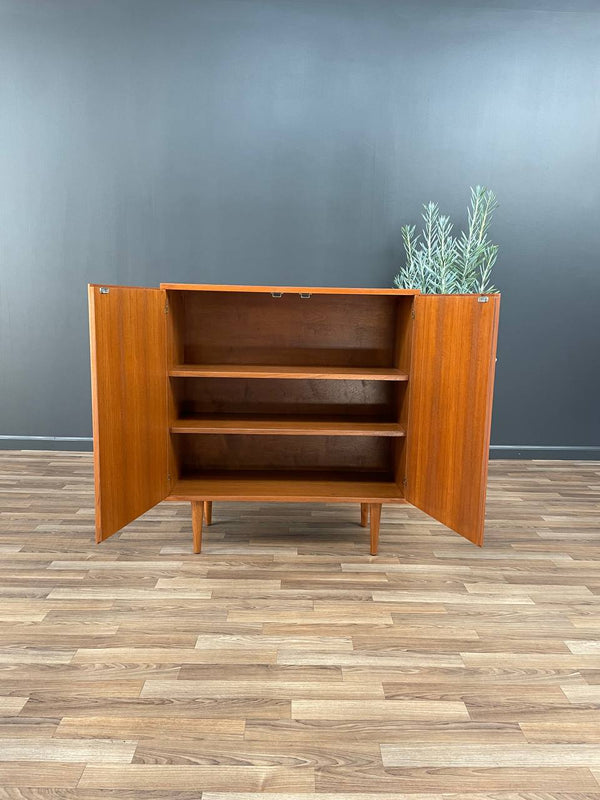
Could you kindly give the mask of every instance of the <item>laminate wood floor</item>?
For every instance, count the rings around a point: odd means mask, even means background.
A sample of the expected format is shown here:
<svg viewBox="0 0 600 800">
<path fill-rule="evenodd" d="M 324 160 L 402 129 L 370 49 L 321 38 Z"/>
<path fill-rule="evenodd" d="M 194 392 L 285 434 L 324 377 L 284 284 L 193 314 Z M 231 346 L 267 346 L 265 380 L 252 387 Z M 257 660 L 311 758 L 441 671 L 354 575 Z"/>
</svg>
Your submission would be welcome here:
<svg viewBox="0 0 600 800">
<path fill-rule="evenodd" d="M 0 798 L 229 800 L 293 800 L 366 800 L 466 798 L 470 800 L 600 800 L 600 462 L 495 462 L 491 463 L 486 546 L 480 550 L 411 507 L 383 507 L 379 557 L 368 556 L 368 531 L 359 526 L 359 506 L 215 504 L 202 555 L 192 555 L 190 504 L 163 503 L 101 546 L 94 545 L 91 454 L 2 451 L 0 455 Z"/>
</svg>

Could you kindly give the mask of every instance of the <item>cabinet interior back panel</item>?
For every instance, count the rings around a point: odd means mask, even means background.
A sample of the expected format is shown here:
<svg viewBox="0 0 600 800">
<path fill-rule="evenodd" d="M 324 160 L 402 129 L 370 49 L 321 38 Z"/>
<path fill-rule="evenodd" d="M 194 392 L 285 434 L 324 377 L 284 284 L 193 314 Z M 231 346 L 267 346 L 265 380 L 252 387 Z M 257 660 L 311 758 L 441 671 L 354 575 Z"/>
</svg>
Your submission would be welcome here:
<svg viewBox="0 0 600 800">
<path fill-rule="evenodd" d="M 264 380 L 204 378 L 177 378 L 171 380 L 179 417 L 216 414 L 225 415 L 263 415 L 267 417 L 286 415 L 297 418 L 302 417 L 329 419 L 336 417 L 357 417 L 382 421 L 396 421 L 399 396 L 405 393 L 407 385 L 383 381 L 356 381 L 298 380 L 268 379 Z"/>
<path fill-rule="evenodd" d="M 315 436 L 306 437 L 288 436 L 256 436 L 209 434 L 194 435 L 175 435 L 180 471 L 182 475 L 227 470 L 241 471 L 250 470 L 303 470 L 314 471 L 325 470 L 386 473 L 392 480 L 395 448 L 394 442 L 387 437 Z"/>
<path fill-rule="evenodd" d="M 176 307 L 185 364 L 241 364 L 388 367 L 394 364 L 398 302 L 410 302 L 412 298 L 399 298 L 391 296 L 331 295 L 314 295 L 303 299 L 297 294 L 284 294 L 279 298 L 257 293 L 182 292 L 182 300 Z"/>
</svg>

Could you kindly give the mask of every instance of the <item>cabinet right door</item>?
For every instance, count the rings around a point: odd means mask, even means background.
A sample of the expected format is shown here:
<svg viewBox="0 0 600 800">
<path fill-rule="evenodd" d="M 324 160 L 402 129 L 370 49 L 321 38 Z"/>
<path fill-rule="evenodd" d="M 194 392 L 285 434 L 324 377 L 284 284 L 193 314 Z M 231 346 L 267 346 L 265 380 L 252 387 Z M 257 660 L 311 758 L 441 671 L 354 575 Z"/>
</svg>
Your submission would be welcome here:
<svg viewBox="0 0 600 800">
<path fill-rule="evenodd" d="M 492 403 L 500 295 L 422 295 L 415 297 L 414 335 L 410 374 L 406 478 L 406 500 L 477 545 L 483 542 Z"/>
</svg>

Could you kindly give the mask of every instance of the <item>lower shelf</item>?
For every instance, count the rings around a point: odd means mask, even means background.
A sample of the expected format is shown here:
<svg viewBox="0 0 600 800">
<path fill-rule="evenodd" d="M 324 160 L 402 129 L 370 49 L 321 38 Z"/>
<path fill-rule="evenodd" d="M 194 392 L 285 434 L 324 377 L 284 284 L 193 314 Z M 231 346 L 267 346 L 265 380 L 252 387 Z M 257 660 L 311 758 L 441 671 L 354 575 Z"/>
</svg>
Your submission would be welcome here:
<svg viewBox="0 0 600 800">
<path fill-rule="evenodd" d="M 373 479 L 371 475 L 363 475 L 325 472 L 319 475 L 298 473 L 286 474 L 281 472 L 267 473 L 232 472 L 225 474 L 185 477 L 178 480 L 166 500 L 179 501 L 202 500 L 221 501 L 302 502 L 340 502 L 405 503 L 401 487 L 390 481 Z"/>
</svg>

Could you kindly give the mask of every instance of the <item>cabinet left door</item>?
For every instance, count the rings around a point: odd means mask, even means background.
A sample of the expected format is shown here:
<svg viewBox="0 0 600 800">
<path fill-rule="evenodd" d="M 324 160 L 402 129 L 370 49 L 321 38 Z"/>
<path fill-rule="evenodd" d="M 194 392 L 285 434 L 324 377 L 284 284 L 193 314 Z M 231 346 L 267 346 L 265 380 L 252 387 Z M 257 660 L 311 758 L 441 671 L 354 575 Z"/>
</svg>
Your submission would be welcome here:
<svg viewBox="0 0 600 800">
<path fill-rule="evenodd" d="M 96 542 L 103 541 L 165 498 L 168 492 L 168 446 L 166 338 L 166 294 L 164 290 L 156 289 L 89 285 L 89 303 L 95 488 Z"/>
</svg>

